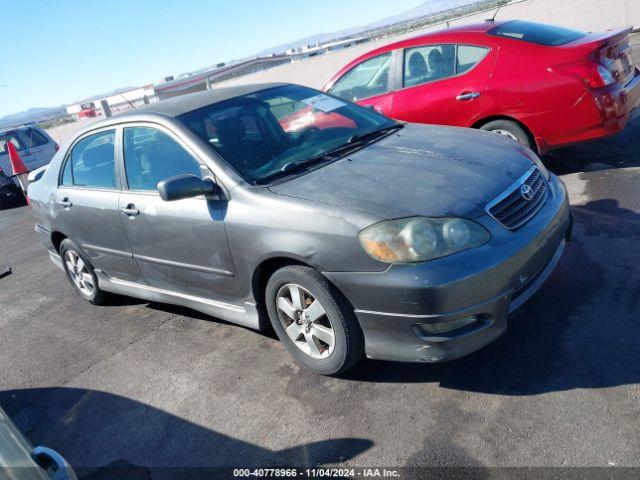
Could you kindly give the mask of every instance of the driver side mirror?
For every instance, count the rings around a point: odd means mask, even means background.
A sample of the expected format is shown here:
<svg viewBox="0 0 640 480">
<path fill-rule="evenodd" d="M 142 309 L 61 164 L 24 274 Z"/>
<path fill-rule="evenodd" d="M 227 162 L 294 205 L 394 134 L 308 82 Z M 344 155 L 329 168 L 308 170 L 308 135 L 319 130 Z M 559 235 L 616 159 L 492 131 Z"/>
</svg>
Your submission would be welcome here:
<svg viewBox="0 0 640 480">
<path fill-rule="evenodd" d="M 191 198 L 203 195 L 209 195 L 218 194 L 220 188 L 210 179 L 203 179 L 191 174 L 184 174 L 168 178 L 158 183 L 157 188 L 163 201 L 173 201 L 187 198 Z"/>
</svg>

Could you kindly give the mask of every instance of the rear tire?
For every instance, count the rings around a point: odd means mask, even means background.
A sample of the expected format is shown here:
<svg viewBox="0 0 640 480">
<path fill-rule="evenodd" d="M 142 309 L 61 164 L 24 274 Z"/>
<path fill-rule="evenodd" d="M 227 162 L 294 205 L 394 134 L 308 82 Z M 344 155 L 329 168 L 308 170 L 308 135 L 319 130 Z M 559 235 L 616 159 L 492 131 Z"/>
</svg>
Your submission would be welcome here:
<svg viewBox="0 0 640 480">
<path fill-rule="evenodd" d="M 353 312 L 341 295 L 317 270 L 306 266 L 292 265 L 277 270 L 268 281 L 265 294 L 266 306 L 271 323 L 279 339 L 299 364 L 310 370 L 323 375 L 336 375 L 349 369 L 364 356 L 364 343 L 362 333 Z"/>
<path fill-rule="evenodd" d="M 518 142 L 536 152 L 536 147 L 527 131 L 515 121 L 499 119 L 501 120 L 497 120 L 491 121 L 481 126 L 480 129 L 500 134 Z"/>
<path fill-rule="evenodd" d="M 82 256 L 74 242 L 69 239 L 65 239 L 61 242 L 59 251 L 63 266 L 68 278 L 74 289 L 82 298 L 95 305 L 101 305 L 106 301 L 107 294 L 99 288 L 97 278 L 93 269 L 89 262 Z"/>
</svg>

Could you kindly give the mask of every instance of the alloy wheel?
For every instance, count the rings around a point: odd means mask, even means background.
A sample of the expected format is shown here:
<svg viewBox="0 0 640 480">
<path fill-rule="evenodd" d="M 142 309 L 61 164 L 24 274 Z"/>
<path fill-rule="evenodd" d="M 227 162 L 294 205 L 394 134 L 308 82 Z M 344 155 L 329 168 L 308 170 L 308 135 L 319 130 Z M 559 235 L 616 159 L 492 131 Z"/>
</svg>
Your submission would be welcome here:
<svg viewBox="0 0 640 480">
<path fill-rule="evenodd" d="M 309 291 L 297 284 L 290 283 L 281 287 L 276 296 L 276 307 L 279 319 L 287 335 L 296 347 L 313 358 L 322 359 L 329 357 L 334 352 L 335 342 L 335 333 L 333 327 L 323 306 Z"/>
<path fill-rule="evenodd" d="M 84 261 L 78 254 L 78 253 L 72 250 L 67 250 L 64 255 L 65 259 L 65 263 L 71 279 L 76 287 L 86 296 L 91 297 L 95 291 L 95 287 L 93 277 Z"/>
</svg>

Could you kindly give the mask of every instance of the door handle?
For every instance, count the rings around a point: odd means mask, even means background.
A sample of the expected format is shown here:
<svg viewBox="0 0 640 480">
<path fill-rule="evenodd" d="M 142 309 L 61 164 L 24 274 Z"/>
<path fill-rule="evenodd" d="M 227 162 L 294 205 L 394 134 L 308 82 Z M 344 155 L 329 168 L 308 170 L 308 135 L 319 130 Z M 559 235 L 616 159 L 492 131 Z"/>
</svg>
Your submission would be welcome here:
<svg viewBox="0 0 640 480">
<path fill-rule="evenodd" d="M 466 92 L 462 93 L 456 97 L 456 100 L 461 101 L 465 101 L 472 100 L 481 96 L 480 92 L 474 92 L 476 91 L 472 92 Z"/>
<path fill-rule="evenodd" d="M 73 206 L 72 202 L 70 202 L 68 198 L 65 197 L 64 199 L 58 202 L 59 205 L 65 208 L 69 208 Z"/>
<path fill-rule="evenodd" d="M 120 212 L 128 216 L 136 216 L 140 214 L 139 210 L 135 208 L 135 205 L 131 204 L 130 204 L 126 207 L 121 209 Z"/>
</svg>

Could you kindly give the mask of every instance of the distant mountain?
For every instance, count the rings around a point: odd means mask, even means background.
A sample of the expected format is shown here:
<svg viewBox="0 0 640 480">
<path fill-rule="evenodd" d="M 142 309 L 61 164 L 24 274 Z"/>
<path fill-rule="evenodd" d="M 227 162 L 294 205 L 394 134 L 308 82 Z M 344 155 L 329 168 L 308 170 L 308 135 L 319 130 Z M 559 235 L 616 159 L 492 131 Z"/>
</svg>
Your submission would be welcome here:
<svg viewBox="0 0 640 480">
<path fill-rule="evenodd" d="M 377 22 L 367 25 L 366 29 L 376 28 L 425 16 L 431 15 L 448 10 L 478 2 L 475 0 L 428 0 L 423 3 L 411 9 L 396 15 L 385 18 Z"/>
<path fill-rule="evenodd" d="M 17 113 L 4 116 L 0 118 L 0 127 L 8 126 L 26 123 L 30 122 L 34 122 L 66 115 L 66 107 L 63 105 L 58 107 L 40 108 L 32 108 L 28 110 Z"/>
<path fill-rule="evenodd" d="M 32 108 L 25 111 L 0 117 L 0 127 L 3 127 L 31 122 L 37 122 L 49 119 L 61 117 L 67 114 L 65 104 L 58 107 L 41 108 L 41 107 Z M 73 103 L 88 102 L 98 99 L 110 96 L 133 89 L 135 87 L 127 87 L 125 88 L 121 88 L 99 95 L 94 95 L 90 97 Z"/>
<path fill-rule="evenodd" d="M 444 11 L 478 2 L 475 0 L 428 0 L 416 7 L 393 16 L 387 17 L 372 23 L 334 32 L 320 33 L 294 41 L 274 46 L 259 52 L 256 56 L 260 56 L 283 52 L 291 48 L 318 43 L 325 42 L 347 36 L 353 35 L 370 30 L 417 18 L 435 14 Z"/>
</svg>

